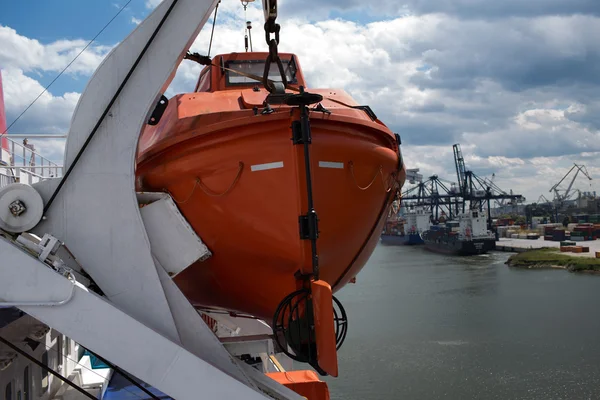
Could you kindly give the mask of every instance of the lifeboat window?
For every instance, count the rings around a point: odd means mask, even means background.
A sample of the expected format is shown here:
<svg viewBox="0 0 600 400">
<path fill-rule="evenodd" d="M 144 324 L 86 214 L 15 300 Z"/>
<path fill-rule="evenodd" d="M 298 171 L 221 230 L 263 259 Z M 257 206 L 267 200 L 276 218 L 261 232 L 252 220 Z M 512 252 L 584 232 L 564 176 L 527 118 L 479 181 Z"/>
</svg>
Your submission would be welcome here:
<svg viewBox="0 0 600 400">
<path fill-rule="evenodd" d="M 250 84 L 254 85 L 261 82 L 243 75 L 237 73 L 229 70 L 239 71 L 242 73 L 258 76 L 262 78 L 265 66 L 265 60 L 235 60 L 226 63 L 226 79 L 227 85 L 246 85 Z M 288 83 L 294 84 L 297 83 L 296 74 L 296 66 L 293 60 L 282 60 L 284 69 Z M 276 63 L 272 63 L 270 69 L 268 78 L 274 81 L 281 81 L 281 77 Z"/>
</svg>

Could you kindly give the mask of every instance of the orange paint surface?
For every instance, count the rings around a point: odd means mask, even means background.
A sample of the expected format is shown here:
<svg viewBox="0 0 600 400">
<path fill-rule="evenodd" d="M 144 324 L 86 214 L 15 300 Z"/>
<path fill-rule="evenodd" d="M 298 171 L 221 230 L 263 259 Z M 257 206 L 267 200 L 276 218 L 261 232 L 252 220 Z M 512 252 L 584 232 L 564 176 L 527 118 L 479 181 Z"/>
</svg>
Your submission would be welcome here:
<svg viewBox="0 0 600 400">
<path fill-rule="evenodd" d="M 245 59 L 264 60 L 267 53 L 241 53 L 214 57 L 213 64 L 199 81 L 199 92 L 178 95 L 169 100 L 168 107 L 157 125 L 146 127 L 140 137 L 136 172 L 138 191 L 168 191 L 185 217 L 213 254 L 207 261 L 195 263 L 175 278 L 176 283 L 195 306 L 225 309 L 254 315 L 270 323 L 276 308 L 285 296 L 301 287 L 302 283 L 294 274 L 312 272 L 310 241 L 300 239 L 298 217 L 307 213 L 307 194 L 303 146 L 293 144 L 291 126 L 298 113 L 287 105 L 271 105 L 273 113 L 261 114 L 268 94 L 260 83 L 230 86 L 226 83 L 227 73 L 216 66 Z M 312 138 L 310 149 L 314 204 L 319 220 L 319 237 L 317 241 L 321 279 L 337 291 L 355 277 L 365 264 L 374 249 L 397 189 L 404 183 L 405 171 L 399 160 L 395 135 L 379 120 L 373 121 L 363 110 L 350 108 L 356 104 L 343 90 L 323 89 L 305 89 L 324 96 L 322 103 L 332 114 L 310 111 Z M 282 58 L 294 61 L 297 69 L 295 86 L 306 85 L 296 56 L 281 53 Z"/>
<path fill-rule="evenodd" d="M 309 400 L 329 400 L 330 396 L 326 382 L 320 381 L 317 375 L 312 371 L 307 370 L 303 371 L 296 371 L 282 372 L 268 373 L 265 375 L 290 389 Z"/>
</svg>

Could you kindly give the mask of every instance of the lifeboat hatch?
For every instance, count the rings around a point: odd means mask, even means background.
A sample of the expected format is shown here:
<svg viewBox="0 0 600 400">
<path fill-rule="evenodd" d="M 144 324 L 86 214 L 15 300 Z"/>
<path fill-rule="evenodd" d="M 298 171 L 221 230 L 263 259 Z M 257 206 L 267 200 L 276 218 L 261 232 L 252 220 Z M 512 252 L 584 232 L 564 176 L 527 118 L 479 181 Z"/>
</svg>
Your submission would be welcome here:
<svg viewBox="0 0 600 400">
<path fill-rule="evenodd" d="M 275 340 L 281 351 L 295 361 L 309 363 L 321 376 L 330 375 L 336 377 L 338 374 L 337 351 L 342 345 L 345 339 L 347 331 L 347 315 L 342 305 L 332 294 L 330 285 L 323 281 L 312 281 L 309 289 L 302 289 L 290 294 L 280 303 L 273 320 L 273 329 Z"/>
<path fill-rule="evenodd" d="M 196 262 L 205 260 L 213 255 L 179 211 L 171 196 L 165 193 L 153 193 L 143 192 L 137 194 L 141 217 L 145 226 L 153 255 L 170 276 L 174 277 Z"/>
</svg>

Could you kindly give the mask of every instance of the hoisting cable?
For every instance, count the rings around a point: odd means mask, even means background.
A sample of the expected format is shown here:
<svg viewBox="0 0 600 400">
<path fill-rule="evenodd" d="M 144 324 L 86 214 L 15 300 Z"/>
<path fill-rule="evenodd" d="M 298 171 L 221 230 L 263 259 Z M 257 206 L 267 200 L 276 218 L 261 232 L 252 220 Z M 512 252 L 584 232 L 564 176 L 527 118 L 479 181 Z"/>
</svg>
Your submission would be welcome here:
<svg viewBox="0 0 600 400">
<path fill-rule="evenodd" d="M 173 0 L 167 11 L 152 34 L 129 71 L 121 84 L 112 98 L 84 143 L 66 172 L 61 179 L 57 187 L 48 201 L 45 206 L 43 211 L 44 215 L 48 210 L 76 165 L 78 161 L 94 136 L 115 102 L 148 49 L 176 4 L 180 0 Z"/>
<path fill-rule="evenodd" d="M 218 7 L 221 1 L 219 0 L 217 4 L 216 5 L 214 14 L 213 18 L 213 22 L 210 40 L 209 45 L 208 53 L 207 57 L 210 57 L 210 55 L 212 44 L 215 26 L 217 18 L 217 15 Z"/>
<path fill-rule="evenodd" d="M 86 45 L 75 57 L 43 90 L 17 117 L 3 132 L 0 132 L 0 137 L 6 134 L 6 133 L 23 115 L 50 87 L 81 55 L 97 38 L 127 6 L 131 3 L 132 0 L 130 0 L 123 6 L 119 10 L 108 22 Z"/>
<path fill-rule="evenodd" d="M 38 366 L 43 370 L 50 373 L 60 380 L 62 381 L 84 395 L 86 397 L 95 400 L 97 400 L 97 398 L 83 389 L 81 387 L 70 381 L 47 366 L 30 355 L 26 352 L 20 349 L 4 338 L 0 335 L 0 342 L 11 348 Z"/>
</svg>

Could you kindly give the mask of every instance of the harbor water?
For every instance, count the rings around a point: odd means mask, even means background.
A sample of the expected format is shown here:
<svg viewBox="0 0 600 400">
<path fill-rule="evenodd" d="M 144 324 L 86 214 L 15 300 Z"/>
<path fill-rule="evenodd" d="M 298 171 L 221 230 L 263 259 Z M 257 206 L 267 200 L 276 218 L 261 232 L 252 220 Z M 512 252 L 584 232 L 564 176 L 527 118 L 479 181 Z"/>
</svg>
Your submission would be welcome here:
<svg viewBox="0 0 600 400">
<path fill-rule="evenodd" d="M 368 264 L 358 276 L 356 285 L 349 285 L 337 294 L 348 312 L 349 332 L 345 343 L 339 351 L 339 378 L 327 378 L 333 400 L 410 399 L 599 399 L 600 393 L 600 276 L 574 274 L 563 270 L 524 270 L 509 268 L 504 263 L 510 254 L 498 253 L 469 257 L 446 256 L 430 253 L 421 247 L 380 245 L 376 249 Z"/>
</svg>

